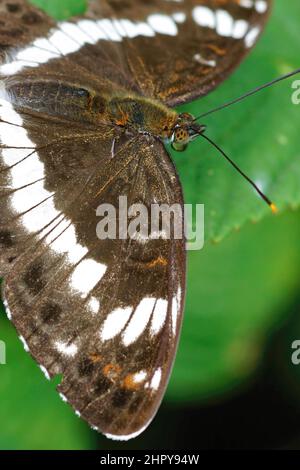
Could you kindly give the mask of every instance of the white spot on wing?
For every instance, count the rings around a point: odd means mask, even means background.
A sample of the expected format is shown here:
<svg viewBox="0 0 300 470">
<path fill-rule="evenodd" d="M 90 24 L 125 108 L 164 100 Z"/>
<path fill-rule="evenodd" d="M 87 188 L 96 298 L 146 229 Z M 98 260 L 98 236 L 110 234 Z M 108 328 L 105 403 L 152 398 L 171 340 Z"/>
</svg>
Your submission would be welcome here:
<svg viewBox="0 0 300 470">
<path fill-rule="evenodd" d="M 185 22 L 186 20 L 186 14 L 182 12 L 178 12 L 174 14 L 173 13 L 173 18 L 177 23 L 181 24 Z"/>
<path fill-rule="evenodd" d="M 97 314 L 99 312 L 100 306 L 100 301 L 95 297 L 91 297 L 89 301 L 88 302 L 88 306 L 92 314 Z"/>
<path fill-rule="evenodd" d="M 47 38 L 39 38 L 35 40 L 34 39 L 33 45 L 42 49 L 52 52 L 56 54 L 56 56 L 59 56 L 59 54 L 57 50 L 50 42 Z"/>
<path fill-rule="evenodd" d="M 238 40 L 245 37 L 249 27 L 249 23 L 243 19 L 239 19 L 235 20 L 231 14 L 228 11 L 220 9 L 215 12 L 209 8 L 204 6 L 200 6 L 193 9 L 193 17 L 195 22 L 200 26 L 204 27 L 208 27 L 212 29 L 216 29 L 218 34 L 223 37 L 231 37 Z M 240 5 L 247 8 L 253 7 L 252 1 L 249 7 L 248 0 L 244 4 L 243 0 L 242 0 Z M 252 37 L 256 33 L 252 32 L 248 38 L 246 44 L 251 43 Z M 247 47 L 251 47 L 250 45 Z"/>
<path fill-rule="evenodd" d="M 103 434 L 109 439 L 110 439 L 118 441 L 127 441 L 136 437 L 143 433 L 146 428 L 147 428 L 151 421 L 148 422 L 148 423 L 139 430 L 131 434 L 125 435 L 117 435 L 106 433 L 108 434 Z M 95 429 L 98 430 L 98 428 Z"/>
<path fill-rule="evenodd" d="M 25 339 L 21 334 L 19 337 L 21 341 L 23 344 L 24 350 L 27 352 L 29 352 L 29 348 Z"/>
<path fill-rule="evenodd" d="M 71 285 L 73 289 L 82 293 L 82 295 L 87 295 L 95 286 L 99 282 L 106 272 L 107 266 L 106 266 L 91 259 L 83 259 L 75 268 L 71 276 Z"/>
<path fill-rule="evenodd" d="M 212 29 L 216 28 L 216 17 L 214 11 L 207 7 L 203 6 L 198 6 L 194 8 L 192 13 L 194 21 L 200 26 L 205 27 L 211 28 Z"/>
<path fill-rule="evenodd" d="M 240 6 L 244 8 L 251 9 L 249 8 L 253 8 L 253 0 L 240 0 L 239 3 Z"/>
<path fill-rule="evenodd" d="M 158 390 L 161 380 L 162 372 L 161 368 L 157 368 L 151 380 L 150 384 L 150 388 L 151 388 L 156 391 L 157 390 Z"/>
<path fill-rule="evenodd" d="M 147 373 L 144 371 L 140 371 L 136 373 L 133 376 L 133 380 L 135 383 L 139 383 L 143 382 L 146 378 L 147 377 Z"/>
<path fill-rule="evenodd" d="M 68 35 L 72 39 L 78 44 L 82 46 L 87 43 L 91 43 L 92 44 L 94 42 L 92 38 L 86 34 L 83 30 L 76 25 L 76 24 L 68 22 L 61 22 L 63 23 L 59 23 L 59 25 L 60 29 Z"/>
<path fill-rule="evenodd" d="M 118 308 L 111 312 L 107 317 L 100 332 L 100 337 L 102 341 L 108 340 L 114 337 L 120 333 L 125 326 L 132 312 L 132 307 L 127 307 L 125 308 Z"/>
<path fill-rule="evenodd" d="M 145 297 L 139 304 L 134 312 L 128 325 L 126 329 L 123 334 L 123 342 L 126 347 L 131 344 L 138 339 L 139 336 L 143 333 L 147 326 L 154 307 L 155 302 L 155 298 Z"/>
<path fill-rule="evenodd" d="M 122 38 L 116 30 L 111 20 L 107 19 L 101 19 L 103 20 L 98 20 L 97 23 L 99 27 L 105 34 L 107 39 L 118 42 L 122 40 Z"/>
<path fill-rule="evenodd" d="M 168 303 L 167 300 L 163 299 L 158 299 L 156 303 L 152 317 L 151 324 L 151 333 L 154 335 L 158 334 L 165 322 L 167 314 Z"/>
<path fill-rule="evenodd" d="M 264 0 L 257 0 L 255 3 L 255 7 L 257 12 L 262 14 L 266 12 L 268 8 L 267 2 Z"/>
<path fill-rule="evenodd" d="M 3 299 L 3 302 L 6 312 L 7 317 L 10 321 L 12 318 L 12 312 L 11 312 L 6 299 Z"/>
<path fill-rule="evenodd" d="M 237 20 L 234 25 L 232 35 L 232 37 L 236 39 L 240 39 L 244 37 L 245 36 L 247 32 L 249 27 L 249 23 L 247 21 L 243 20 Z"/>
<path fill-rule="evenodd" d="M 45 238 L 47 242 L 56 253 L 61 254 L 67 254 L 69 261 L 75 264 L 82 258 L 85 256 L 88 251 L 86 247 L 84 247 L 77 242 L 76 238 L 76 234 L 74 226 L 66 219 L 63 219 L 58 225 L 58 221 L 56 221 L 56 227 L 52 229 L 51 233 Z"/>
<path fill-rule="evenodd" d="M 56 341 L 55 344 L 56 349 L 62 354 L 66 355 L 67 356 L 73 357 L 77 354 L 78 350 L 78 348 L 76 344 L 74 343 L 68 344 L 60 341 Z"/>
<path fill-rule="evenodd" d="M 13 193 L 11 199 L 15 212 L 21 213 L 29 210 L 40 203 L 40 202 L 49 197 L 49 192 L 44 189 L 44 182 L 39 180 L 39 176 L 44 169 L 43 165 L 39 160 L 36 154 L 12 168 L 10 173 L 14 182 L 14 188 L 22 188 Z M 22 170 L 24 178 L 22 181 Z"/>
<path fill-rule="evenodd" d="M 52 216 L 55 216 L 56 212 L 55 212 L 52 199 L 47 199 L 37 207 L 36 207 L 23 215 L 22 218 L 23 225 L 27 228 L 29 232 L 35 232 L 39 230 L 52 219 Z M 30 187 L 28 189 L 30 192 Z M 43 201 L 43 199 L 40 200 Z"/>
<path fill-rule="evenodd" d="M 118 20 L 113 20 L 114 26 L 118 32 L 122 37 L 134 38 L 138 36 L 152 37 L 155 36 L 155 33 L 147 23 L 143 22 L 139 22 L 135 23 L 130 20 L 126 19 L 122 19 Z"/>
<path fill-rule="evenodd" d="M 217 10 L 216 15 L 216 21 L 217 33 L 222 36 L 227 37 L 231 37 L 232 35 L 234 19 L 233 18 L 227 11 L 223 10 L 219 9 L 221 10 Z"/>
<path fill-rule="evenodd" d="M 24 49 L 19 52 L 16 56 L 16 60 L 35 62 L 39 64 L 47 63 L 50 59 L 55 58 L 57 58 L 57 53 L 56 53 L 33 46 Z"/>
<path fill-rule="evenodd" d="M 64 56 L 65 55 L 75 52 L 80 48 L 82 47 L 81 45 L 76 42 L 67 35 L 63 33 L 64 32 L 58 29 L 57 30 L 53 30 L 53 32 L 49 38 L 50 43 L 56 47 L 57 51 L 61 52 Z"/>
<path fill-rule="evenodd" d="M 172 327 L 173 335 L 177 334 L 176 333 L 177 318 L 178 310 L 177 298 L 175 295 L 172 300 Z"/>
<path fill-rule="evenodd" d="M 194 55 L 194 57 L 195 61 L 203 65 L 209 66 L 211 67 L 215 67 L 216 65 L 216 61 L 214 60 L 208 60 L 204 58 L 203 57 L 200 53 L 198 53 Z"/>
<path fill-rule="evenodd" d="M 13 75 L 17 73 L 26 67 L 35 67 L 38 65 L 37 64 L 33 62 L 17 61 L 12 61 L 12 62 L 4 64 L 0 66 L 0 75 L 8 76 L 9 75 Z"/>
<path fill-rule="evenodd" d="M 261 30 L 260 27 L 256 26 L 257 27 L 253 27 L 247 34 L 245 38 L 245 43 L 246 47 L 251 48 L 254 44 Z"/>
<path fill-rule="evenodd" d="M 81 20 L 78 22 L 78 26 L 90 37 L 94 44 L 95 43 L 102 39 L 107 39 L 107 38 L 106 34 L 102 31 L 100 27 L 98 27 L 95 21 L 84 19 L 85 20 Z"/>
<path fill-rule="evenodd" d="M 36 147 L 28 137 L 26 132 L 24 128 L 15 126 L 11 126 L 10 124 L 5 123 L 1 123 L 0 135 L 1 143 L 7 146 L 15 147 L 13 146 L 22 147 Z M 7 118 L 5 113 L 5 109 L 2 109 L 3 118 L 9 122 Z M 11 108 L 9 115 L 12 117 L 13 113 L 13 109 Z M 20 119 L 18 123 L 23 123 Z"/>
<path fill-rule="evenodd" d="M 67 399 L 64 394 L 60 393 L 59 394 L 59 395 L 63 402 L 67 402 Z"/>
<path fill-rule="evenodd" d="M 181 298 L 181 289 L 179 285 L 176 295 L 175 294 L 172 300 L 172 327 L 173 335 L 175 336 L 177 328 L 177 324 L 178 316 L 180 312 Z"/>
<path fill-rule="evenodd" d="M 50 380 L 50 376 L 47 370 L 43 365 L 39 365 L 39 366 L 41 370 L 45 376 L 47 380 Z"/>
<path fill-rule="evenodd" d="M 176 36 L 178 34 L 178 30 L 176 25 L 172 18 L 167 15 L 161 14 L 153 14 L 148 17 L 148 22 L 151 27 L 154 31 L 158 33 L 172 36 Z"/>
</svg>

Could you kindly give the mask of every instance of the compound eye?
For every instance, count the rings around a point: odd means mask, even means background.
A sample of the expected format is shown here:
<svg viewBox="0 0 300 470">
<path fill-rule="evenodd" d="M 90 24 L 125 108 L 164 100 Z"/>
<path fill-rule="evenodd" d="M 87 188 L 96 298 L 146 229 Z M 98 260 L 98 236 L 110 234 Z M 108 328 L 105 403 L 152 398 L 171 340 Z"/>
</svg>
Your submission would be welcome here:
<svg viewBox="0 0 300 470">
<path fill-rule="evenodd" d="M 187 129 L 181 128 L 177 128 L 179 129 L 176 129 L 173 136 L 172 147 L 175 150 L 179 151 L 183 151 L 187 148 L 190 138 L 189 134 Z"/>
</svg>

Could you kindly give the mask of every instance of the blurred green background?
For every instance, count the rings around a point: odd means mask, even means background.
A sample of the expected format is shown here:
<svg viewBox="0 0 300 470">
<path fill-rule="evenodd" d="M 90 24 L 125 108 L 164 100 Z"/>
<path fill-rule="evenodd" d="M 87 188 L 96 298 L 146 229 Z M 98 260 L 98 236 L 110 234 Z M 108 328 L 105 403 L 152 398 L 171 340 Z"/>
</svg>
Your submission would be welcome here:
<svg viewBox="0 0 300 470">
<path fill-rule="evenodd" d="M 0 320 L 0 338 L 7 344 L 7 365 L 0 365 L 0 449 L 82 449 L 203 448 L 300 447 L 300 368 L 291 364 L 291 342 L 300 338 L 300 212 L 300 165 L 299 134 L 300 107 L 291 104 L 291 79 L 244 102 L 207 118 L 208 134 L 256 181 L 261 183 L 265 191 L 280 208 L 280 214 L 274 217 L 246 182 L 204 141 L 198 140 L 183 154 L 173 155 L 182 181 L 186 202 L 206 204 L 206 244 L 202 251 L 189 253 L 186 309 L 182 335 L 174 369 L 164 402 L 149 430 L 129 443 L 113 443 L 95 433 L 62 402 L 55 391 L 55 384 L 47 381 L 33 361 L 24 351 L 14 329 L 3 313 Z M 234 75 L 209 96 L 182 108 L 197 115 L 299 66 L 300 32 L 300 4 L 298 0 L 275 0 L 274 10 L 262 39 Z M 84 11 L 85 2 L 81 0 L 33 0 L 56 18 L 64 18 Z"/>
</svg>

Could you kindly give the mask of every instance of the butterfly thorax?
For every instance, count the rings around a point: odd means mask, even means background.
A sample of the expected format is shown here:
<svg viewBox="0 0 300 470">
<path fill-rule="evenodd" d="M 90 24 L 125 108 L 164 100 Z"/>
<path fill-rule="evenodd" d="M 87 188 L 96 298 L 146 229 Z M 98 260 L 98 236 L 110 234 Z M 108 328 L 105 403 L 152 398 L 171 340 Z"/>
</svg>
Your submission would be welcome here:
<svg viewBox="0 0 300 470">
<path fill-rule="evenodd" d="M 174 150 L 182 152 L 187 148 L 188 144 L 205 131 L 206 126 L 197 123 L 192 115 L 188 113 L 179 114 L 175 111 L 165 106 L 158 101 L 138 96 L 115 97 L 109 101 L 108 105 L 110 117 L 114 124 L 130 131 L 147 134 L 160 138 L 166 143 L 171 143 Z"/>
<path fill-rule="evenodd" d="M 117 96 L 110 100 L 108 104 L 110 117 L 113 123 L 124 128 L 141 133 L 148 133 L 152 135 L 157 136 L 163 139 L 167 139 L 171 137 L 179 115 L 173 110 L 165 106 L 158 101 L 138 96 Z"/>
</svg>

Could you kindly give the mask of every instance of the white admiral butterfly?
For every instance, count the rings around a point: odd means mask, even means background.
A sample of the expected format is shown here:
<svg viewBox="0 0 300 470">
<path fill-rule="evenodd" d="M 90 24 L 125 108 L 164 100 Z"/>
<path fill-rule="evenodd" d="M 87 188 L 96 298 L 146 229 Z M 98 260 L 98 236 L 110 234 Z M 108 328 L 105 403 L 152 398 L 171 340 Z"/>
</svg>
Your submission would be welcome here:
<svg viewBox="0 0 300 470">
<path fill-rule="evenodd" d="M 176 151 L 183 151 L 192 139 L 200 135 L 213 143 L 204 133 L 205 129 L 189 114 L 178 114 L 171 108 L 206 94 L 226 78 L 252 48 L 263 29 L 270 7 L 270 0 L 197 0 L 173 1 L 93 0 L 86 15 L 57 23 L 36 8 L 21 0 L 0 1 L 0 62 L 1 218 L 0 233 L 1 255 L 1 274 L 5 279 L 3 292 L 9 315 L 29 351 L 50 378 L 62 373 L 62 380 L 58 388 L 61 395 L 92 427 L 113 438 L 128 439 L 141 433 L 151 421 L 163 397 L 174 359 L 181 326 L 185 291 L 186 254 L 184 237 L 127 239 L 99 240 L 96 235 L 97 208 L 102 201 L 116 206 L 120 195 L 125 195 L 130 203 L 142 203 L 148 208 L 154 203 L 183 206 L 182 189 L 173 164 L 163 143 L 168 140 Z M 262 194 L 263 198 L 275 209 L 271 202 Z"/>
</svg>

